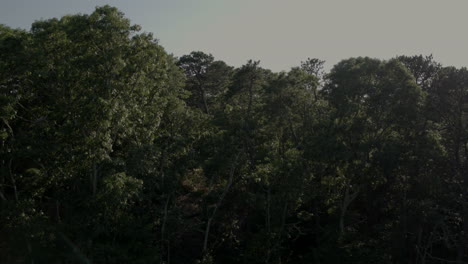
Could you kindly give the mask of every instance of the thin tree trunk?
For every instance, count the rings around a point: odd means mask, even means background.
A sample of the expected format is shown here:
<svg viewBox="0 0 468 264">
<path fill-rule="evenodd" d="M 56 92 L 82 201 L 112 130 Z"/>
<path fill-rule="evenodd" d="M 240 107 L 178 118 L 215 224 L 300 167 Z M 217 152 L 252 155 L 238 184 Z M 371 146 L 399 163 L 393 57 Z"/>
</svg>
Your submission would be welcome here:
<svg viewBox="0 0 468 264">
<path fill-rule="evenodd" d="M 97 191 L 97 185 L 98 171 L 96 163 L 97 162 L 93 162 L 93 170 L 91 174 L 91 181 L 92 195 L 95 196 Z"/>
<path fill-rule="evenodd" d="M 464 168 L 464 165 L 462 161 L 463 149 L 465 150 L 465 155 L 467 155 L 466 150 L 466 142 L 462 142 L 463 125 L 462 116 L 463 116 L 461 108 L 459 115 L 457 119 L 455 135 L 455 140 L 454 144 L 455 150 L 455 170 L 457 175 L 462 181 L 462 216 L 463 228 L 461 233 L 461 237 L 457 249 L 457 263 L 461 264 L 466 262 L 464 261 L 468 243 L 468 199 L 467 195 L 468 185 L 468 177 L 467 173 Z M 462 105 L 461 101 L 458 105 Z"/>
<path fill-rule="evenodd" d="M 457 259 L 457 263 L 461 264 L 467 262 L 464 262 L 465 257 L 468 244 L 468 199 L 467 195 L 466 190 L 468 190 L 468 177 L 467 173 L 462 170 L 461 174 L 466 174 L 462 176 L 464 177 L 463 185 L 463 189 L 464 191 L 462 199 L 462 213 L 463 229 L 462 229 L 460 241 L 458 246 Z"/>
<path fill-rule="evenodd" d="M 14 193 L 15 202 L 18 202 L 18 194 L 17 190 L 16 181 L 13 175 L 12 166 L 12 159 L 10 159 L 8 167 L 9 167 L 9 172 L 10 178 Z"/>
<path fill-rule="evenodd" d="M 4 202 L 6 199 L 3 193 L 4 193 L 4 188 L 6 181 L 4 174 L 2 172 L 2 176 L 0 184 L 0 196 Z M 0 169 L 0 171 L 3 171 L 4 167 L 6 170 L 5 162 L 4 158 L 3 160 L 2 158 Z M 5 146 L 4 141 L 2 141 L 2 148 Z"/>
<path fill-rule="evenodd" d="M 161 252 L 163 252 L 164 247 L 164 243 L 168 242 L 167 243 L 167 247 L 169 247 L 169 243 L 165 238 L 165 232 L 167 220 L 168 210 L 168 206 L 170 199 L 170 195 L 168 195 L 166 201 L 164 208 L 164 212 L 163 221 L 161 229 Z M 164 263 L 163 259 L 162 261 L 161 259 L 161 263 Z M 167 260 L 169 257 L 168 255 Z M 169 253 L 169 248 L 168 251 Z"/>
<path fill-rule="evenodd" d="M 271 232 L 271 217 L 270 213 L 271 201 L 271 190 L 270 186 L 268 186 L 267 193 L 267 209 L 266 222 L 268 234 L 269 236 Z"/>
<path fill-rule="evenodd" d="M 343 236 L 344 232 L 345 221 L 344 219 L 348 208 L 350 204 L 357 196 L 359 192 L 359 190 L 358 190 L 352 194 L 349 194 L 349 184 L 347 184 L 345 191 L 345 195 L 343 201 L 341 205 L 340 222 L 339 221 L 340 232 Z"/>
<path fill-rule="evenodd" d="M 268 184 L 267 191 L 267 199 L 266 218 L 267 233 L 268 239 L 268 247 L 266 256 L 265 263 L 268 263 L 271 256 L 272 247 L 271 242 L 271 216 L 270 212 L 271 202 L 271 189 L 269 185 Z"/>
<path fill-rule="evenodd" d="M 278 234 L 274 243 L 268 250 L 267 257 L 265 263 L 270 263 L 271 256 L 273 252 L 277 249 L 281 242 L 281 240 L 285 225 L 286 225 L 286 219 L 287 213 L 288 203 L 286 200 L 283 210 L 281 220 L 281 225 Z M 280 258 L 280 262 L 281 264 L 281 260 Z M 270 236 L 269 239 L 271 239 Z"/>
<path fill-rule="evenodd" d="M 206 93 L 204 89 L 202 88 L 200 88 L 203 102 L 204 106 L 204 111 L 205 109 L 206 114 L 210 114 L 209 111 L 206 95 Z"/>
<path fill-rule="evenodd" d="M 30 242 L 29 241 L 28 239 L 27 241 L 27 247 L 28 253 L 30 257 L 31 262 L 29 263 L 33 264 L 35 263 L 34 258 L 32 254 L 32 247 Z"/>
<path fill-rule="evenodd" d="M 60 210 L 60 204 L 58 200 L 56 200 L 56 205 L 55 203 L 56 209 L 56 214 L 57 222 L 60 223 L 61 223 Z"/>
<path fill-rule="evenodd" d="M 0 198 L 4 201 L 6 201 L 6 199 L 2 191 L 0 189 Z"/>
<path fill-rule="evenodd" d="M 228 182 L 215 207 L 212 214 L 211 215 L 208 220 L 207 223 L 205 230 L 203 246 L 203 251 L 205 254 L 208 250 L 208 243 L 211 226 L 213 220 L 226 195 L 232 186 L 234 174 L 239 154 L 236 158 L 235 162 L 234 162 L 230 172 Z"/>
</svg>

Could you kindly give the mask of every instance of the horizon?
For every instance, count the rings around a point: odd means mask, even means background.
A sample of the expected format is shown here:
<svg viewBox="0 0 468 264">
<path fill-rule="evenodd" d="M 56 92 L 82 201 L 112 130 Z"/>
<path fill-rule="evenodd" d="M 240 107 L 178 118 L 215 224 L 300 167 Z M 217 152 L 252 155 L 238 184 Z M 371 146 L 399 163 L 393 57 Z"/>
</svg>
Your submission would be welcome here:
<svg viewBox="0 0 468 264">
<path fill-rule="evenodd" d="M 205 0 L 194 3 L 188 0 L 170 1 L 156 1 L 144 0 L 129 2 L 122 0 L 104 0 L 70 1 L 46 0 L 41 3 L 31 0 L 12 1 L 4 0 L 0 9 L 1 23 L 11 27 L 29 30 L 32 23 L 37 20 L 56 18 L 69 14 L 83 13 L 89 14 L 98 6 L 109 5 L 117 7 L 134 24 L 139 24 L 144 32 L 151 32 L 167 52 L 179 57 L 194 51 L 200 51 L 211 54 L 217 59 L 237 67 L 246 63 L 249 59 L 261 61 L 261 66 L 277 72 L 289 70 L 309 58 L 316 58 L 327 61 L 324 67 L 328 70 L 339 61 L 352 57 L 368 57 L 386 60 L 402 55 L 433 55 L 434 59 L 445 66 L 467 67 L 468 54 L 460 52 L 468 45 L 468 37 L 460 33 L 468 22 L 468 17 L 462 15 L 468 4 L 461 1 L 454 1 L 449 4 L 433 1 L 414 1 L 410 3 L 400 0 L 391 3 L 366 0 L 359 0 L 352 3 L 336 1 L 309 1 L 297 0 L 286 3 L 276 0 L 260 0 L 254 1 L 240 0 L 236 2 Z"/>
</svg>

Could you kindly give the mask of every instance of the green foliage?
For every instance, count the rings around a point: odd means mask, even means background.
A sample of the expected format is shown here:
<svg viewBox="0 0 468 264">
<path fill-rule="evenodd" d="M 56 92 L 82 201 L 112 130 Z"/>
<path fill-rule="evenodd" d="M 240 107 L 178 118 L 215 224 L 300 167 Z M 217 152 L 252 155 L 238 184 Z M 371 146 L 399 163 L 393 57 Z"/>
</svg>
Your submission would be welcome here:
<svg viewBox="0 0 468 264">
<path fill-rule="evenodd" d="M 90 14 L 72 15 L 34 22 L 30 31 L 15 30 L 0 24 L 0 235 L 0 263 L 363 263 L 465 263 L 468 255 L 468 204 L 466 200 L 468 187 L 468 70 L 442 66 L 430 56 L 400 56 L 387 61 L 362 57 L 343 60 L 325 74 L 321 59 L 308 59 L 287 72 L 273 73 L 251 60 L 239 68 L 232 67 L 208 54 L 196 51 L 178 58 L 167 54 L 150 33 L 142 33 L 116 8 L 103 5 Z"/>
</svg>

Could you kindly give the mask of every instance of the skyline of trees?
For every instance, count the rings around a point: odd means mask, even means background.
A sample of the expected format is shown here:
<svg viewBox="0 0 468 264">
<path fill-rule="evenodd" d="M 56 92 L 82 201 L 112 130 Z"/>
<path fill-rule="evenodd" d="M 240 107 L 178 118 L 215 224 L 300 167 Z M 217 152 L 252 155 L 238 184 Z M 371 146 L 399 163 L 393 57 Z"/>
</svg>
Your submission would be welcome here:
<svg viewBox="0 0 468 264">
<path fill-rule="evenodd" d="M 468 263 L 468 69 L 442 66 L 430 56 L 397 56 L 389 60 L 361 57 L 344 59 L 327 71 L 323 70 L 324 61 L 309 58 L 289 71 L 275 72 L 261 67 L 260 62 L 250 60 L 240 67 L 233 67 L 199 50 L 178 58 L 167 53 L 151 33 L 140 33 L 141 27 L 133 24 L 115 7 L 103 6 L 90 13 L 36 21 L 29 31 L 13 29 L 0 24 L 0 251 L 0 263 L 357 263 Z"/>
</svg>

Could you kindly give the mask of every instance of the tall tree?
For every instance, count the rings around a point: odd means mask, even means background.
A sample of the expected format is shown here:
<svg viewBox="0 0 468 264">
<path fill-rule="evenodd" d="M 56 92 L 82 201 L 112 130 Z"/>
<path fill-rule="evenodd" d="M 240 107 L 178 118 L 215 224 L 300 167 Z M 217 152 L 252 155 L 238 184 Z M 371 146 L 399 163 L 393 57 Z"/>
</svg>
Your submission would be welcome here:
<svg viewBox="0 0 468 264">
<path fill-rule="evenodd" d="M 226 91 L 229 84 L 232 73 L 232 68 L 228 66 L 222 61 L 215 61 L 213 56 L 199 51 L 194 51 L 188 55 L 184 55 L 178 60 L 178 64 L 184 71 L 187 77 L 186 89 L 192 93 L 189 101 L 191 105 L 201 108 L 206 114 L 210 114 L 210 109 L 212 105 L 218 103 L 217 101 Z"/>
</svg>

